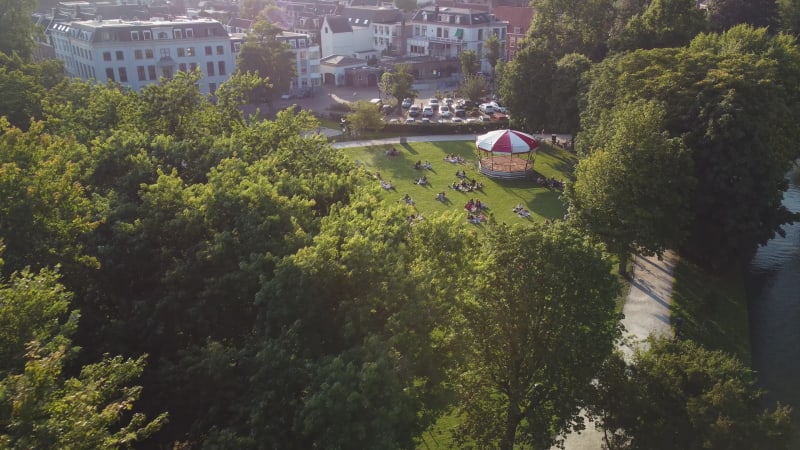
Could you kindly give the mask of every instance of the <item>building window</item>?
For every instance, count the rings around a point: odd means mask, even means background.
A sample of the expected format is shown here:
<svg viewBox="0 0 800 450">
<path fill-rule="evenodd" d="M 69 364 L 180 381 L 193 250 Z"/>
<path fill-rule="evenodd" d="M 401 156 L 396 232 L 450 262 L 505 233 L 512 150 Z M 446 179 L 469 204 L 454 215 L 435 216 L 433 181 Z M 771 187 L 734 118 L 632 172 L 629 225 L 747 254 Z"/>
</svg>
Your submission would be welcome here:
<svg viewBox="0 0 800 450">
<path fill-rule="evenodd" d="M 134 52 L 136 61 L 137 60 L 139 60 L 143 59 L 143 51 L 140 49 L 136 49 Z"/>
<path fill-rule="evenodd" d="M 437 27 L 436 32 L 436 37 L 441 38 L 442 36 L 442 29 L 441 27 Z"/>
<path fill-rule="evenodd" d="M 103 60 L 106 61 L 110 61 L 112 60 L 111 53 L 109 52 L 103 52 Z"/>
<path fill-rule="evenodd" d="M 302 39 L 298 41 L 298 44 L 300 48 L 306 48 L 306 40 L 304 39 Z"/>
<path fill-rule="evenodd" d="M 120 61 L 123 60 L 124 60 L 124 55 L 123 51 L 119 51 L 119 50 L 115 52 L 116 54 L 116 60 Z"/>
<path fill-rule="evenodd" d="M 483 29 L 479 29 L 478 32 L 478 36 L 477 40 L 479 41 L 483 41 Z"/>
<path fill-rule="evenodd" d="M 174 29 L 173 31 L 175 40 L 176 39 L 183 39 L 183 33 L 181 29 Z"/>
<path fill-rule="evenodd" d="M 186 55 L 190 57 L 196 56 L 195 55 L 195 51 L 193 47 L 187 47 L 186 50 Z"/>
<path fill-rule="evenodd" d="M 443 31 L 443 37 L 445 38 L 449 38 L 449 29 L 445 28 Z"/>
<path fill-rule="evenodd" d="M 218 74 L 221 76 L 226 75 L 226 69 L 225 62 L 223 61 L 219 61 L 218 64 Z"/>
<path fill-rule="evenodd" d="M 145 57 L 148 59 L 153 59 L 154 57 L 154 53 L 152 49 L 145 49 Z"/>
<path fill-rule="evenodd" d="M 219 44 L 216 48 L 216 51 L 217 55 L 221 55 L 224 54 L 224 46 L 220 45 Z"/>
<path fill-rule="evenodd" d="M 210 94 L 214 95 L 217 87 L 216 84 L 217 83 L 209 83 L 209 90 Z"/>
<path fill-rule="evenodd" d="M 168 48 L 161 48 L 160 51 L 160 56 L 161 58 L 165 58 L 170 57 L 170 49 Z"/>
<path fill-rule="evenodd" d="M 168 39 L 168 36 L 166 32 L 162 31 L 157 34 L 159 40 L 163 40 Z"/>
<path fill-rule="evenodd" d="M 183 48 L 178 48 L 177 51 L 177 56 L 180 57 L 184 57 L 185 55 L 185 49 Z"/>
<path fill-rule="evenodd" d="M 187 70 L 187 65 L 184 63 L 180 63 L 179 66 L 179 71 L 186 72 Z"/>
<path fill-rule="evenodd" d="M 239 42 L 235 42 L 234 45 L 234 52 L 239 52 L 241 48 L 241 43 Z"/>
<path fill-rule="evenodd" d="M 118 67 L 119 78 L 120 82 L 124 82 L 123 83 L 128 81 L 126 68 L 124 67 L 120 67 L 119 69 Z"/>
<path fill-rule="evenodd" d="M 190 63 L 190 71 L 194 72 L 197 68 L 197 64 L 195 63 Z"/>
<path fill-rule="evenodd" d="M 152 40 L 152 35 L 150 30 L 142 30 L 143 40 Z"/>
<path fill-rule="evenodd" d="M 164 77 L 166 79 L 172 79 L 173 75 L 172 70 L 172 66 L 162 67 L 162 77 Z"/>
<path fill-rule="evenodd" d="M 137 71 L 138 81 L 146 81 L 146 76 L 145 67 L 143 66 L 137 66 Z"/>
<path fill-rule="evenodd" d="M 376 34 L 378 34 L 378 27 L 379 26 L 375 25 L 373 27 L 373 32 Z"/>
<path fill-rule="evenodd" d="M 185 29 L 185 34 L 187 38 L 193 38 L 194 34 L 193 33 L 193 29 L 189 28 L 191 29 Z"/>
<path fill-rule="evenodd" d="M 134 41 L 138 41 L 140 40 L 140 36 L 138 31 L 131 31 L 131 39 Z"/>
<path fill-rule="evenodd" d="M 212 47 L 210 46 L 205 46 L 205 55 L 212 55 Z"/>
<path fill-rule="evenodd" d="M 213 76 L 215 75 L 215 71 L 213 62 L 207 62 L 207 75 L 209 76 Z"/>
<path fill-rule="evenodd" d="M 112 68 L 106 68 L 106 76 L 107 80 L 114 81 L 115 81 L 114 72 Z"/>
<path fill-rule="evenodd" d="M 376 37 L 374 37 L 374 45 L 378 46 L 376 45 L 378 45 L 378 38 Z"/>
<path fill-rule="evenodd" d="M 157 79 L 156 68 L 154 65 L 150 65 L 147 67 L 148 71 L 148 77 L 150 81 L 155 80 Z"/>
</svg>

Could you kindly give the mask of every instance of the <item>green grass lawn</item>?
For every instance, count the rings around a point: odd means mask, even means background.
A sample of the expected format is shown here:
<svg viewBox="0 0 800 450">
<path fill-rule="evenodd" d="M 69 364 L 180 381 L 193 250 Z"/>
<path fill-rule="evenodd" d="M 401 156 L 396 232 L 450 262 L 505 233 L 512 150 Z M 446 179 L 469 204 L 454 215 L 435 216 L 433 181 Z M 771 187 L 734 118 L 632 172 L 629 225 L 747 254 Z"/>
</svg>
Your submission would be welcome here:
<svg viewBox="0 0 800 450">
<path fill-rule="evenodd" d="M 710 349 L 721 350 L 736 356 L 745 364 L 751 364 L 751 353 L 746 292 L 742 276 L 727 276 L 723 277 L 711 275 L 687 260 L 681 258 L 675 269 L 675 282 L 673 286 L 673 324 L 676 317 L 682 317 L 682 335 L 699 343 Z"/>
<path fill-rule="evenodd" d="M 342 150 L 372 173 L 379 173 L 382 179 L 389 181 L 395 186 L 394 190 L 384 191 L 384 199 L 389 202 L 401 202 L 404 195 L 408 194 L 414 201 L 414 210 L 423 217 L 452 211 L 463 212 L 465 203 L 470 199 L 475 199 L 488 206 L 486 213 L 490 222 L 519 223 L 563 218 L 565 209 L 560 199 L 561 192 L 539 186 L 532 180 L 494 180 L 480 174 L 477 167 L 477 155 L 474 142 L 461 142 L 443 142 L 411 143 L 392 146 L 401 153 L 397 156 L 388 156 L 384 153 L 391 145 L 354 148 Z M 543 176 L 564 180 L 568 178 L 577 159 L 574 155 L 561 149 L 542 144 L 535 158 L 534 171 Z M 459 179 L 455 176 L 457 170 L 463 170 L 468 180 L 474 179 L 484 185 L 480 191 L 462 192 L 450 188 L 451 184 Z M 520 203 L 531 212 L 531 218 L 521 218 L 511 210 Z M 413 167 L 417 161 L 430 161 L 433 170 L 418 170 Z M 456 154 L 464 158 L 465 163 L 451 163 L 445 160 L 447 154 Z M 428 184 L 423 186 L 414 183 L 423 175 L 427 176 Z M 445 192 L 446 201 L 442 202 L 435 198 L 438 192 Z"/>
</svg>

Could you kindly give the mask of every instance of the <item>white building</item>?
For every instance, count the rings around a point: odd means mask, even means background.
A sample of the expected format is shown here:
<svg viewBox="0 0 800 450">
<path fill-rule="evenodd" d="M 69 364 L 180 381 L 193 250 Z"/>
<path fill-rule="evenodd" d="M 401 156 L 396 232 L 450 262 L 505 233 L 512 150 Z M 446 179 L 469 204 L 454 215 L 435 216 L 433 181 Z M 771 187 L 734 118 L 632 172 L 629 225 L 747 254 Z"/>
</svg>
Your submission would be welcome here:
<svg viewBox="0 0 800 450">
<path fill-rule="evenodd" d="M 407 54 L 421 56 L 425 55 L 443 59 L 457 58 L 462 51 L 471 50 L 475 51 L 481 59 L 481 71 L 490 72 L 491 68 L 485 57 L 485 42 L 493 34 L 497 35 L 500 43 L 500 56 L 505 54 L 505 45 L 508 22 L 498 20 L 493 15 L 483 11 L 478 11 L 462 8 L 428 6 L 417 11 L 409 22 L 411 33 L 407 40 L 406 45 Z"/>
<path fill-rule="evenodd" d="M 372 50 L 372 30 L 367 26 L 352 26 L 345 16 L 326 16 L 323 20 L 322 26 L 320 32 L 320 37 L 322 53 L 323 58 L 335 55 L 341 55 L 361 59 L 358 55 L 367 50 Z"/>
<path fill-rule="evenodd" d="M 99 20 L 51 24 L 49 31 L 56 56 L 64 62 L 68 75 L 87 80 L 95 80 L 101 83 L 115 81 L 136 90 L 158 81 L 162 77 L 170 80 L 177 71 L 192 71 L 199 67 L 204 76 L 200 83 L 201 92 L 214 93 L 219 85 L 228 79 L 231 73 L 235 72 L 236 52 L 239 47 L 234 45 L 222 24 L 215 20 L 203 19 L 184 19 L 164 20 L 155 19 L 147 21 Z"/>
<path fill-rule="evenodd" d="M 363 59 L 385 55 L 398 55 L 404 53 L 403 34 L 404 21 L 402 11 L 394 7 L 372 6 L 352 6 L 343 8 L 338 16 L 326 16 L 323 21 L 320 32 L 320 37 L 323 58 L 334 55 L 343 55 L 356 58 Z"/>
<path fill-rule="evenodd" d="M 309 89 L 313 90 L 317 87 L 321 86 L 322 80 L 322 76 L 320 68 L 320 47 L 312 43 L 310 36 L 303 34 L 284 31 L 277 36 L 277 40 L 287 43 L 295 56 L 296 72 L 296 78 L 291 81 L 290 89 L 304 91 Z"/>
</svg>

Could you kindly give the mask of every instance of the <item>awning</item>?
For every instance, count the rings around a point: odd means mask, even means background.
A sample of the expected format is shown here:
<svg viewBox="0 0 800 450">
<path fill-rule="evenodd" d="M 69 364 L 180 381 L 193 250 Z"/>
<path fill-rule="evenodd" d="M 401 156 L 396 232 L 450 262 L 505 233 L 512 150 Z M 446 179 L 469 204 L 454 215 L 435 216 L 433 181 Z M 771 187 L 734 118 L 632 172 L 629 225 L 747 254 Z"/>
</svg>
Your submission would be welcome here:
<svg viewBox="0 0 800 450">
<path fill-rule="evenodd" d="M 459 28 L 455 30 L 455 37 L 459 39 L 462 39 L 463 37 L 464 30 Z"/>
</svg>

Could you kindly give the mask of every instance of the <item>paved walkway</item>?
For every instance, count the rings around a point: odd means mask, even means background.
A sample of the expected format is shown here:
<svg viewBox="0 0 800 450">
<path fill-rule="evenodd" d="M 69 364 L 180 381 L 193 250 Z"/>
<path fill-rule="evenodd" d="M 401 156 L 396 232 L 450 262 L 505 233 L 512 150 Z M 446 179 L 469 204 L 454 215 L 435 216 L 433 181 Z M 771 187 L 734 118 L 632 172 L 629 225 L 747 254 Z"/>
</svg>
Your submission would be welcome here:
<svg viewBox="0 0 800 450">
<path fill-rule="evenodd" d="M 667 252 L 660 261 L 657 257 L 648 257 L 636 256 L 633 262 L 630 290 L 623 308 L 624 318 L 622 322 L 626 329 L 625 336 L 630 344 L 621 347 L 626 359 L 630 359 L 633 352 L 633 346 L 641 346 L 648 335 L 672 336 L 672 329 L 670 323 L 670 304 L 672 292 L 673 276 L 677 255 L 673 252 Z M 565 450 L 602 450 L 602 433 L 594 428 L 594 424 L 587 423 L 587 429 L 580 434 L 570 434 L 565 441 Z"/>
</svg>

